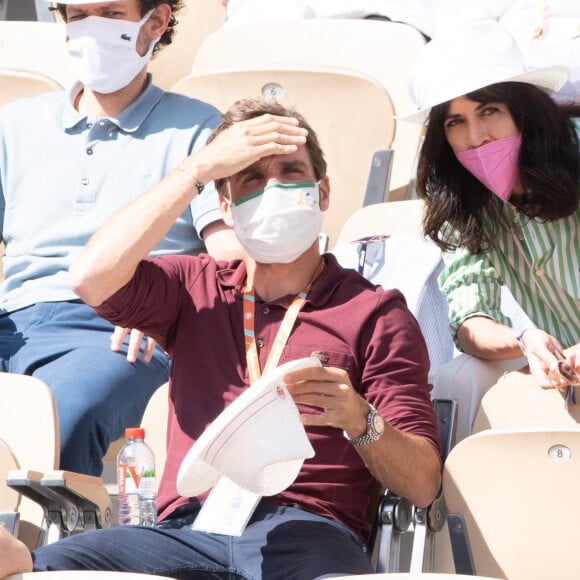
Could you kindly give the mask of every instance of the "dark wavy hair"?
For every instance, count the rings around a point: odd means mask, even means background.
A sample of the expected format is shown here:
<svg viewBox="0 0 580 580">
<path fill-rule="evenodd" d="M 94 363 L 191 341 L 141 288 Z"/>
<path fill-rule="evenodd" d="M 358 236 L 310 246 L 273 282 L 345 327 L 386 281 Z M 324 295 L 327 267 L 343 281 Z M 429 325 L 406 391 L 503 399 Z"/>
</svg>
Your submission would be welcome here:
<svg viewBox="0 0 580 580">
<path fill-rule="evenodd" d="M 320 180 L 326 176 L 327 170 L 327 164 L 317 136 L 315 132 L 303 116 L 293 108 L 285 106 L 275 99 L 268 99 L 260 97 L 237 100 L 223 116 L 221 122 L 216 128 L 208 140 L 208 144 L 214 140 L 217 136 L 236 123 L 254 118 L 266 114 L 297 118 L 299 127 L 307 129 L 308 133 L 305 146 L 308 152 L 313 168 L 316 180 Z M 215 187 L 220 194 L 229 197 L 226 186 L 228 178 L 215 179 Z"/>
<path fill-rule="evenodd" d="M 550 221 L 570 216 L 577 210 L 580 194 L 580 162 L 579 143 L 572 118 L 580 116 L 580 104 L 558 104 L 542 90 L 533 85 L 519 82 L 506 82 L 492 85 L 465 95 L 469 99 L 479 103 L 505 103 L 522 137 L 519 164 L 520 179 L 526 193 L 512 202 L 524 216 Z M 444 250 L 466 247 L 473 255 L 491 251 L 498 229 L 509 226 L 502 217 L 502 202 L 459 163 L 446 138 L 444 123 L 451 102 L 432 107 L 419 160 L 417 178 L 417 195 L 427 203 L 423 219 L 423 232 Z"/>
<path fill-rule="evenodd" d="M 172 14 L 167 28 L 157 43 L 154 48 L 153 55 L 163 47 L 171 44 L 175 35 L 175 28 L 178 23 L 176 16 L 180 10 L 184 7 L 184 0 L 139 0 L 141 16 L 142 17 L 148 12 L 157 6 L 162 4 L 166 4 L 170 6 Z M 66 21 L 66 5 L 57 3 L 56 8 L 51 8 L 52 10 L 56 9 L 64 21 Z"/>
</svg>

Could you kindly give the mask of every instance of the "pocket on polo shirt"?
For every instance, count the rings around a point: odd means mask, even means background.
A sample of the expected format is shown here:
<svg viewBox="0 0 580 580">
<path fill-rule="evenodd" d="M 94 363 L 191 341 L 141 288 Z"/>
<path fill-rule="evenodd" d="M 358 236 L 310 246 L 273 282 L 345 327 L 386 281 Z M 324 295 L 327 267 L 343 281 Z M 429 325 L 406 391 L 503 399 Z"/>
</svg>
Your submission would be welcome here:
<svg viewBox="0 0 580 580">
<path fill-rule="evenodd" d="M 354 359 L 351 352 L 332 350 L 321 348 L 317 345 L 306 346 L 304 345 L 286 345 L 280 360 L 280 364 L 306 357 L 315 357 L 319 359 L 323 366 L 332 367 L 336 367 L 346 370 L 351 378 L 356 367 Z"/>
</svg>

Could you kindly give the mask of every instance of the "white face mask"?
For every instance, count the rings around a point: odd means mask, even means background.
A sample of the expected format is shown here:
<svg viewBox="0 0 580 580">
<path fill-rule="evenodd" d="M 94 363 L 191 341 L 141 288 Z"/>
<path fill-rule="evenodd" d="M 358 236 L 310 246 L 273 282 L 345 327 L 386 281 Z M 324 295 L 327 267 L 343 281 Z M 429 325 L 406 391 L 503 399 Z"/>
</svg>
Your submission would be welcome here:
<svg viewBox="0 0 580 580">
<path fill-rule="evenodd" d="M 144 57 L 139 55 L 136 48 L 137 37 L 143 24 L 148 20 L 153 11 L 151 10 L 138 22 L 94 16 L 90 16 L 77 21 L 66 23 L 66 29 L 68 38 L 67 47 L 70 64 L 77 77 L 86 87 L 99 93 L 107 94 L 120 90 L 129 84 L 149 61 L 158 40 L 153 41 Z"/>
<path fill-rule="evenodd" d="M 233 202 L 232 207 L 234 222 L 234 229 L 240 242 L 250 257 L 260 263 L 289 263 L 294 261 L 316 241 L 322 228 L 323 214 L 320 208 L 320 200 L 319 183 L 308 182 L 287 184 L 276 183 Z"/>
</svg>

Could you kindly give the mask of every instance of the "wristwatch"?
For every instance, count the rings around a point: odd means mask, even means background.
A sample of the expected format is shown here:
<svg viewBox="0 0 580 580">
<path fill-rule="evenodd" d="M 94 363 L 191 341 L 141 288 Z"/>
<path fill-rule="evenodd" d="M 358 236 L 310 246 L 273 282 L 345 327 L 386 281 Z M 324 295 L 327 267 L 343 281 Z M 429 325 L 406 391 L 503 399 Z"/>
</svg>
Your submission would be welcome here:
<svg viewBox="0 0 580 580">
<path fill-rule="evenodd" d="M 373 406 L 369 404 L 369 411 L 366 418 L 367 424 L 367 430 L 365 434 L 356 438 L 351 438 L 344 430 L 343 433 L 344 437 L 353 445 L 357 446 L 364 445 L 377 441 L 381 437 L 384 432 L 384 419 Z"/>
</svg>

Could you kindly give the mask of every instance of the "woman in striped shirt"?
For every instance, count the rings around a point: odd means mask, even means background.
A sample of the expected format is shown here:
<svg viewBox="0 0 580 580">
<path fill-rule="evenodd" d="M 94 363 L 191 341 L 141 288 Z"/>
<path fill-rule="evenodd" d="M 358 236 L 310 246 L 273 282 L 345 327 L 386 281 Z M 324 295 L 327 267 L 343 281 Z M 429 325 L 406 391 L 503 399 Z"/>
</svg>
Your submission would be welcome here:
<svg viewBox="0 0 580 580">
<path fill-rule="evenodd" d="M 434 39 L 419 58 L 412 85 L 421 114 L 429 117 L 416 178 L 418 195 L 426 201 L 423 230 L 445 253 L 446 266 L 439 283 L 448 300 L 450 327 L 457 345 L 463 352 L 479 359 L 471 365 L 460 360 L 463 371 L 456 376 L 458 361 L 451 362 L 452 375 L 444 370 L 435 380 L 435 394 L 457 396 L 452 384 L 472 383 L 471 393 L 460 393 L 460 437 L 468 434 L 480 397 L 508 367 L 496 361 L 514 361 L 512 368 L 527 364 L 536 383 L 543 388 L 562 388 L 580 381 L 580 159 L 578 139 L 580 104 L 559 105 L 549 96 L 566 82 L 567 69 L 553 66 L 527 73 L 521 64 L 521 56 L 511 36 L 497 23 L 485 23 L 469 28 L 454 38 Z M 526 323 L 514 324 L 502 309 L 502 289 L 505 285 L 525 314 Z"/>
</svg>

